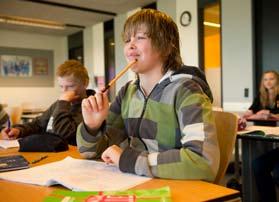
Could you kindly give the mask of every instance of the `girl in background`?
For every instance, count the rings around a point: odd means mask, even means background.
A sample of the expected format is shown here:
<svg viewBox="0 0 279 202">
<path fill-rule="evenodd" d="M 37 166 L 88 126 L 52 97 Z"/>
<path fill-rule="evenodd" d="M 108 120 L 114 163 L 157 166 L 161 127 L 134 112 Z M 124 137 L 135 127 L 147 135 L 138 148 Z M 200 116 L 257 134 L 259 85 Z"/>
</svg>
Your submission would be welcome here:
<svg viewBox="0 0 279 202">
<path fill-rule="evenodd" d="M 249 118 L 266 120 L 272 118 L 274 118 L 279 119 L 279 75 L 276 71 L 270 70 L 271 71 L 266 71 L 263 75 L 261 80 L 260 91 L 258 95 L 254 100 L 252 104 L 248 110 L 247 110 L 243 116 L 244 119 Z M 256 120 L 255 125 L 276 125 L 276 122 L 264 121 L 257 121 Z"/>
</svg>

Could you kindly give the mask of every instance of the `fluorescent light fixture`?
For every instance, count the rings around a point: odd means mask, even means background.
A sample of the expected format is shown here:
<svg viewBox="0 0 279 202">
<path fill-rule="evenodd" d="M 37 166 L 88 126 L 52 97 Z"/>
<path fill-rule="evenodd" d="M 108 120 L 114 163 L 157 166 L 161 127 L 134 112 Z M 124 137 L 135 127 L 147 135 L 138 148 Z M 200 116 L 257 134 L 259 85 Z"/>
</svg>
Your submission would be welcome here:
<svg viewBox="0 0 279 202">
<path fill-rule="evenodd" d="M 220 24 L 211 22 L 204 21 L 203 24 L 206 26 L 208 26 L 220 28 Z"/>
<path fill-rule="evenodd" d="M 42 20 L 27 18 L 12 16 L 0 16 L 0 23 L 14 24 L 19 25 L 31 26 L 38 27 L 53 29 L 65 29 L 65 25 L 50 21 Z"/>
</svg>

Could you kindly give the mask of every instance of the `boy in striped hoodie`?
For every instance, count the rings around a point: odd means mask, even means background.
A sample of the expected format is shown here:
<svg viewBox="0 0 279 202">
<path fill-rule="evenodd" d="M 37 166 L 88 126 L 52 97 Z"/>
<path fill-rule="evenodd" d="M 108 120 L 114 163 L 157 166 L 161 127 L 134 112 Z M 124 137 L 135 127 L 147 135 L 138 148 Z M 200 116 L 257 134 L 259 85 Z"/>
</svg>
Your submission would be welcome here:
<svg viewBox="0 0 279 202">
<path fill-rule="evenodd" d="M 100 92 L 82 101 L 82 110 L 84 122 L 79 125 L 77 132 L 77 143 L 80 153 L 86 158 L 101 158 L 107 163 L 115 164 L 121 171 L 145 176 L 174 179 L 200 179 L 210 181 L 214 181 L 219 165 L 219 151 L 211 103 L 212 95 L 202 72 L 197 68 L 184 66 L 180 54 L 178 27 L 171 18 L 160 11 L 145 9 L 138 12 L 128 18 L 124 26 L 123 37 L 125 43 L 124 53 L 128 62 L 138 60 L 132 67 L 137 76 L 137 80 L 129 82 L 121 88 L 116 98 L 109 107 L 107 94 Z"/>
</svg>

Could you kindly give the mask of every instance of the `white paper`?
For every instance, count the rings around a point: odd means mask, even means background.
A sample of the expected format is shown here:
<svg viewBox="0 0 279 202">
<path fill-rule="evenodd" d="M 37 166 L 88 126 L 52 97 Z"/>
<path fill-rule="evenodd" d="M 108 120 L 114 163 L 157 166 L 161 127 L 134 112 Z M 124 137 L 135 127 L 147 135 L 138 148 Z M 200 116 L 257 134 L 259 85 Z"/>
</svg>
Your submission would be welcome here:
<svg viewBox="0 0 279 202">
<path fill-rule="evenodd" d="M 18 140 L 0 140 L 0 147 L 5 148 L 3 149 L 12 148 L 19 147 L 19 145 Z"/>
<path fill-rule="evenodd" d="M 39 166 L 28 169 L 3 173 L 0 173 L 0 179 L 31 184 L 41 185 L 48 186 L 56 184 L 60 184 L 72 190 L 79 191 L 108 191 L 125 190 L 132 187 L 145 182 L 152 178 L 143 177 L 131 174 L 122 173 L 118 168 L 112 165 L 108 165 L 102 162 L 94 161 L 93 160 L 75 159 L 71 157 L 68 157 L 60 161 Z"/>
<path fill-rule="evenodd" d="M 249 133 L 255 131 L 262 131 L 267 135 L 278 135 L 279 137 L 279 127 L 275 127 L 261 126 L 249 126 L 244 129 L 246 130 L 236 132 L 239 134 L 244 134 Z"/>
</svg>

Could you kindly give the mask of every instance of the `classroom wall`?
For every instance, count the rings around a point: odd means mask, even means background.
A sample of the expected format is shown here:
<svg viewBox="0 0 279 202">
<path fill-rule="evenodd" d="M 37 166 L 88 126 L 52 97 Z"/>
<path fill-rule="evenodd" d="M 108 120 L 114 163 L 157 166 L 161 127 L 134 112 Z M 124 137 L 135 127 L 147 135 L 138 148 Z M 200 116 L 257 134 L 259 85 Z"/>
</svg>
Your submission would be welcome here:
<svg viewBox="0 0 279 202">
<path fill-rule="evenodd" d="M 127 62 L 124 56 L 123 50 L 124 46 L 124 44 L 122 40 L 122 34 L 123 26 L 127 18 L 127 14 L 125 12 L 124 14 L 120 14 L 115 17 L 114 20 L 114 29 L 115 47 L 115 72 L 116 74 L 120 72 L 127 64 Z M 125 74 L 115 83 L 116 92 L 118 92 L 123 85 L 129 80 L 128 75 L 129 74 Z"/>
<path fill-rule="evenodd" d="M 99 23 L 95 25 L 87 27 L 83 32 L 84 42 L 84 64 L 88 71 L 90 79 L 89 88 L 93 89 L 97 88 L 95 78 L 96 76 L 101 77 L 105 77 L 105 66 L 104 45 L 104 30 L 103 23 Z"/>
<path fill-rule="evenodd" d="M 42 35 L 30 33 L 9 31 L 5 30 L 0 30 L 0 46 L 7 47 L 30 48 L 35 49 L 50 50 L 54 50 L 54 67 L 55 67 L 64 62 L 68 58 L 67 53 L 67 38 L 65 37 Z M 32 103 L 33 106 L 46 108 L 53 102 L 56 100 L 60 92 L 55 78 L 55 83 L 53 87 L 19 87 L 0 87 L 0 103 L 2 102 L 7 103 L 9 107 L 14 106 L 21 105 L 21 103 L 26 103 L 24 104 Z"/>
<path fill-rule="evenodd" d="M 223 105 L 224 109 L 230 111 L 240 111 L 247 110 L 254 97 L 253 92 L 253 56 L 252 15 L 252 4 L 251 0 L 222 0 L 221 5 L 222 13 L 221 11 L 222 33 L 221 39 L 222 49 L 222 83 Z M 244 97 L 244 89 L 249 88 L 249 97 Z"/>
<path fill-rule="evenodd" d="M 183 62 L 187 65 L 198 66 L 199 64 L 198 40 L 198 16 L 197 0 L 158 0 L 157 3 L 157 9 L 166 13 L 171 16 L 176 23 L 179 31 L 180 39 L 180 49 L 181 55 Z M 192 19 L 190 25 L 185 27 L 180 24 L 180 16 L 184 11 L 188 11 L 192 14 Z"/>
</svg>

